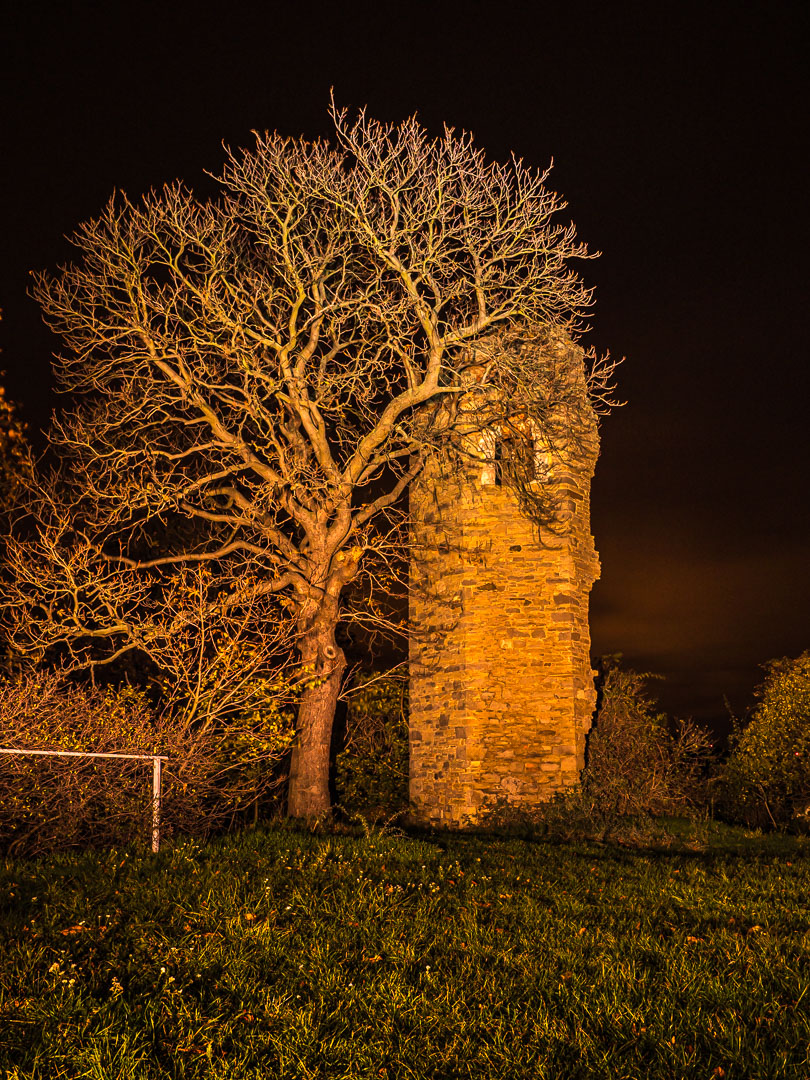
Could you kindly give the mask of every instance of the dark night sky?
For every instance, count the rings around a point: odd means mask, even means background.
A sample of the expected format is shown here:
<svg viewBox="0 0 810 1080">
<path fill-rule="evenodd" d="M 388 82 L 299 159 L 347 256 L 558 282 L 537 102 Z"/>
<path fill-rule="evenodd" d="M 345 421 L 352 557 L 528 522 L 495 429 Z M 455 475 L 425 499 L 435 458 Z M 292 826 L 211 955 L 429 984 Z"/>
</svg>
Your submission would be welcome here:
<svg viewBox="0 0 810 1080">
<path fill-rule="evenodd" d="M 56 400 L 49 394 L 51 339 L 26 293 L 29 269 L 52 268 L 70 254 L 63 236 L 100 209 L 115 187 L 134 195 L 178 177 L 198 187 L 204 170 L 219 168 L 222 141 L 247 146 L 252 127 L 311 136 L 328 133 L 327 100 L 332 84 L 340 104 L 365 105 L 378 119 L 399 121 L 415 111 L 437 135 L 443 122 L 471 131 L 494 158 L 513 151 L 537 166 L 555 160 L 551 185 L 564 194 L 581 237 L 604 256 L 581 267 L 598 292 L 590 342 L 627 359 L 620 371 L 620 394 L 629 403 L 603 423 L 603 450 L 593 490 L 593 527 L 604 568 L 591 603 L 594 654 L 622 651 L 631 665 L 667 676 L 657 690 L 666 709 L 719 723 L 725 693 L 738 711 L 747 706 L 760 662 L 810 647 L 807 478 L 810 453 L 806 418 L 810 393 L 806 330 L 808 201 L 805 163 L 808 113 L 806 3 L 702 3 L 527 5 L 382 4 L 284 5 L 234 2 L 207 16 L 202 4 L 19 5 L 4 27 L 2 229 L 0 345 L 8 390 L 34 428 L 44 423 Z"/>
</svg>

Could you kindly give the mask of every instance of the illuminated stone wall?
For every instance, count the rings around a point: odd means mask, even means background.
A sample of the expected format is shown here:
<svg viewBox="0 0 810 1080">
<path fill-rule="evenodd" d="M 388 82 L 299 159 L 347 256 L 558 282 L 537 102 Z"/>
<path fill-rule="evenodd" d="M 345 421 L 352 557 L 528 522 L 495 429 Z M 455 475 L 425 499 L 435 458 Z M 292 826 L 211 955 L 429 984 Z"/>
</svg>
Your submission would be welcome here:
<svg viewBox="0 0 810 1080">
<path fill-rule="evenodd" d="M 434 461 L 410 492 L 413 519 L 410 614 L 410 793 L 414 820 L 426 824 L 461 825 L 474 822 L 483 805 L 504 797 L 517 806 L 532 807 L 578 781 L 595 703 L 588 620 L 589 593 L 600 569 L 589 524 L 589 488 L 597 453 L 595 429 L 588 448 L 576 467 L 557 461 L 553 475 L 564 523 L 558 533 L 540 530 L 522 514 L 513 490 L 495 483 L 491 464 L 472 464 L 460 474 L 444 474 Z"/>
</svg>

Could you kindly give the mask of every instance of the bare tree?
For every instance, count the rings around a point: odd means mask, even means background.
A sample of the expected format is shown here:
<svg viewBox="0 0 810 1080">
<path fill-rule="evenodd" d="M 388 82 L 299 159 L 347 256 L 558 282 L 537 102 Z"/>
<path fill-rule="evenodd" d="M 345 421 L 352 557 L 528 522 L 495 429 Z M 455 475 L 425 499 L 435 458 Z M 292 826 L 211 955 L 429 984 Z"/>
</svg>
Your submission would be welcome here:
<svg viewBox="0 0 810 1080">
<path fill-rule="evenodd" d="M 27 649 L 61 645 L 74 664 L 99 663 L 125 650 L 145 648 L 163 631 L 138 614 L 179 566 L 207 565 L 210 611 L 231 612 L 269 597 L 274 613 L 285 610 L 294 629 L 303 686 L 289 789 L 289 814 L 310 819 L 327 811 L 330 734 L 346 661 L 335 634 L 341 618 L 373 619 L 371 610 L 345 611 L 346 588 L 364 568 L 389 565 L 402 554 L 403 496 L 431 450 L 470 430 L 471 409 L 458 408 L 464 394 L 482 403 L 481 423 L 514 422 L 542 432 L 550 417 L 578 410 L 583 417 L 604 391 L 607 368 L 595 360 L 576 386 L 556 371 L 546 348 L 550 328 L 574 334 L 591 297 L 568 262 L 588 256 L 571 227 L 551 221 L 565 204 L 545 186 L 547 175 L 516 161 L 492 164 L 467 134 L 430 139 L 414 118 L 389 126 L 333 108 L 334 143 L 257 135 L 255 150 L 228 154 L 218 200 L 202 201 L 178 184 L 135 204 L 120 196 L 75 235 L 80 261 L 38 281 L 35 295 L 68 349 L 55 365 L 62 389 L 76 396 L 79 404 L 55 424 L 52 437 L 74 481 L 71 512 L 48 510 L 37 559 L 19 548 L 16 565 L 37 567 L 10 603 L 18 609 L 16 640 Z M 71 580 L 62 534 L 71 527 L 84 554 L 84 581 Z M 22 616 L 27 594 L 38 591 L 38 611 Z M 184 538 L 178 522 L 196 523 Z"/>
</svg>

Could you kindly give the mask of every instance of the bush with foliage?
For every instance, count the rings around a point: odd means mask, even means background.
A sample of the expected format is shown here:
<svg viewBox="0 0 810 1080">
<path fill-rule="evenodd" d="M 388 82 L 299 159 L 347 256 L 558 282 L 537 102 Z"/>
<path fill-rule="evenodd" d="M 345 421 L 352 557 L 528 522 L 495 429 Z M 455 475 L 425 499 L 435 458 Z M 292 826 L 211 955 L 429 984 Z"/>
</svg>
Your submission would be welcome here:
<svg viewBox="0 0 810 1080">
<path fill-rule="evenodd" d="M 408 685 L 406 680 L 389 674 L 370 673 L 359 676 L 349 694 L 344 747 L 337 757 L 336 787 L 340 805 L 347 811 L 361 814 L 372 821 L 379 821 L 405 811 L 408 805 Z"/>
<path fill-rule="evenodd" d="M 776 659 L 765 665 L 766 677 L 755 693 L 759 701 L 748 723 L 737 728 L 732 737 L 732 749 L 721 779 L 721 810 L 732 819 L 754 826 L 777 826 L 806 823 L 810 806 L 810 649 L 795 658 Z"/>
<path fill-rule="evenodd" d="M 189 724 L 184 714 L 156 710 L 144 691 L 127 687 L 95 688 L 66 681 L 55 673 L 19 673 L 0 682 L 0 746 L 19 749 L 167 755 L 163 778 L 162 827 L 166 833 L 205 834 L 233 819 L 283 782 L 279 764 L 293 740 L 292 717 L 274 702 L 272 688 L 258 687 L 259 700 L 240 717 L 232 716 L 227 725 L 211 723 Z M 79 845 L 147 839 L 151 820 L 151 763 L 128 760 L 34 757 L 2 755 L 0 759 L 0 847 L 15 853 L 31 853 Z"/>
<path fill-rule="evenodd" d="M 32 451 L 26 436 L 26 426 L 22 421 L 15 406 L 8 398 L 4 387 L 0 386 L 0 528 L 5 536 L 8 530 L 10 522 L 23 496 L 27 494 L 33 475 Z"/>
<path fill-rule="evenodd" d="M 689 718 L 671 723 L 666 715 L 657 711 L 657 703 L 646 688 L 650 675 L 622 669 L 614 657 L 602 660 L 600 696 L 594 726 L 588 739 L 587 762 L 583 777 L 583 792 L 601 811 L 623 815 L 654 814 L 689 814 L 705 802 L 705 775 L 712 748 L 711 738 L 706 731 Z"/>
<path fill-rule="evenodd" d="M 30 448 L 25 435 L 25 427 L 19 418 L 15 408 L 6 396 L 5 389 L 0 385 L 0 495 L 2 499 L 0 506 L 0 519 L 5 531 L 10 513 L 26 491 L 32 475 L 32 457 Z"/>
</svg>

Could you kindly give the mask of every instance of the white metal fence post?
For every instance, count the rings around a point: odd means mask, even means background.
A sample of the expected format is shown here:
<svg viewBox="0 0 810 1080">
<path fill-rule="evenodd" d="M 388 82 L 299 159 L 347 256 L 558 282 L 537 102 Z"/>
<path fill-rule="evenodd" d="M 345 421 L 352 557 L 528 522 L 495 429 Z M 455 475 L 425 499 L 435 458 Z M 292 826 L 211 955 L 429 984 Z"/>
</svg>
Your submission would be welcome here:
<svg viewBox="0 0 810 1080">
<path fill-rule="evenodd" d="M 162 772 L 162 758 L 156 755 L 153 759 L 153 810 L 152 833 L 152 848 L 153 852 L 158 853 L 160 846 L 160 823 Z"/>
</svg>

